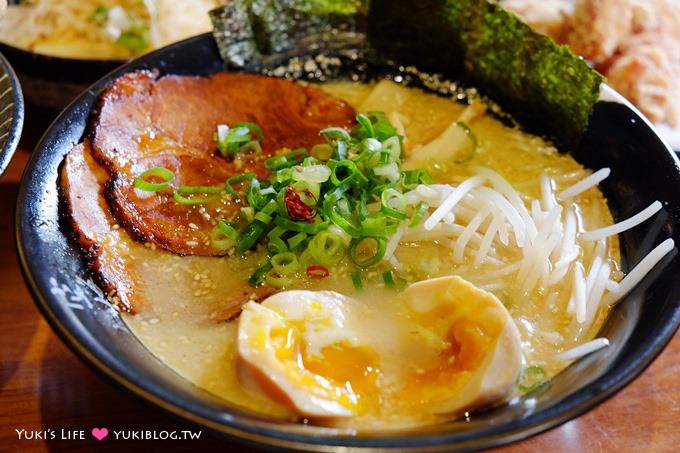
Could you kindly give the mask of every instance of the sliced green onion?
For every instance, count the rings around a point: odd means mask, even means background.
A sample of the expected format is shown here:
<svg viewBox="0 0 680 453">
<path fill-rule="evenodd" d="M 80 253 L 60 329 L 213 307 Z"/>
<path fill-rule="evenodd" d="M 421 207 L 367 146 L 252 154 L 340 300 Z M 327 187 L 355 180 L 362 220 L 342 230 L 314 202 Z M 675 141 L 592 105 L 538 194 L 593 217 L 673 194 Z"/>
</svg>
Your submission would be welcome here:
<svg viewBox="0 0 680 453">
<path fill-rule="evenodd" d="M 375 137 L 379 140 L 384 141 L 392 137 L 398 137 L 396 128 L 392 125 L 383 112 L 369 112 L 368 116 L 373 126 Z"/>
<path fill-rule="evenodd" d="M 229 238 L 233 240 L 238 240 L 239 233 L 233 226 L 223 219 L 220 219 L 218 222 L 217 227 L 225 237 Z"/>
<path fill-rule="evenodd" d="M 418 226 L 423 220 L 428 211 L 429 206 L 428 202 L 420 201 L 416 206 L 415 210 L 410 222 L 409 227 L 413 228 Z"/>
<path fill-rule="evenodd" d="M 427 170 L 423 169 L 417 169 L 419 170 L 408 171 L 402 172 L 403 179 L 402 184 L 403 188 L 407 190 L 412 190 L 420 184 L 426 184 L 424 185 L 432 184 L 433 181 L 431 176 Z"/>
<path fill-rule="evenodd" d="M 336 265 L 345 255 L 345 248 L 343 238 L 332 232 L 327 230 L 321 232 L 313 237 L 308 244 L 307 249 L 315 260 L 319 263 L 328 266 Z"/>
<path fill-rule="evenodd" d="M 358 124 L 357 128 L 355 130 L 355 135 L 362 136 L 368 138 L 375 138 L 375 133 L 372 122 L 367 116 L 361 113 L 356 116 L 356 120 Z"/>
<path fill-rule="evenodd" d="M 240 208 L 240 212 L 245 220 L 245 221 L 249 223 L 253 221 L 254 219 L 255 212 L 253 208 L 249 206 L 245 207 Z"/>
<path fill-rule="evenodd" d="M 386 240 L 381 237 L 364 237 L 353 240 L 350 249 L 350 257 L 356 265 L 362 268 L 367 268 L 379 263 L 385 254 L 386 248 Z M 368 242 L 373 242 L 372 250 L 366 252 Z M 366 258 L 362 259 L 366 254 Z"/>
<path fill-rule="evenodd" d="M 400 192 L 392 188 L 388 188 L 381 193 L 381 205 L 380 212 L 390 217 L 400 220 L 404 220 L 406 217 L 406 211 L 408 204 L 406 197 Z"/>
<path fill-rule="evenodd" d="M 455 163 L 460 164 L 465 163 L 473 159 L 477 151 L 478 146 L 478 142 L 476 136 L 466 123 L 462 122 L 463 121 L 459 121 L 455 124 L 463 130 L 469 139 L 471 143 L 471 151 L 466 157 L 461 160 L 454 161 Z"/>
<path fill-rule="evenodd" d="M 265 226 L 261 221 L 253 220 L 245 229 L 239 236 L 237 245 L 236 250 L 237 253 L 242 254 L 246 251 L 253 247 L 258 240 L 264 232 Z"/>
<path fill-rule="evenodd" d="M 390 155 L 389 162 L 397 162 L 401 157 L 402 152 L 402 148 L 401 141 L 398 136 L 393 136 L 385 140 L 382 144 L 382 150 Z"/>
<path fill-rule="evenodd" d="M 230 177 L 227 181 L 229 185 L 234 186 L 232 185 L 236 184 L 248 181 L 249 183 L 255 176 L 256 175 L 252 172 L 246 172 L 241 174 Z"/>
<path fill-rule="evenodd" d="M 219 199 L 219 195 L 222 191 L 224 187 L 216 186 L 185 186 L 176 188 L 173 195 L 174 200 L 178 203 L 190 205 L 203 204 L 215 201 Z M 197 197 L 192 196 L 190 197 L 185 197 L 184 194 L 191 195 L 200 195 Z"/>
<path fill-rule="evenodd" d="M 150 192 L 156 192 L 162 190 L 168 186 L 175 176 L 173 172 L 166 168 L 162 167 L 155 167 L 142 172 L 134 181 L 134 186 L 139 189 Z M 157 178 L 163 181 L 159 183 L 150 181 L 146 178 Z"/>
<path fill-rule="evenodd" d="M 272 216 L 277 208 L 277 204 L 275 200 L 270 199 L 263 209 L 254 215 L 254 219 L 259 221 L 266 225 L 272 221 Z"/>
<path fill-rule="evenodd" d="M 343 185 L 336 187 L 330 191 L 325 194 L 324 199 L 324 208 L 332 206 L 334 204 L 344 196 L 344 193 L 351 187 L 348 185 Z"/>
<path fill-rule="evenodd" d="M 360 272 L 352 272 L 351 274 L 351 278 L 354 288 L 358 291 L 362 291 L 363 289 L 363 284 Z"/>
<path fill-rule="evenodd" d="M 210 242 L 212 247 L 218 250 L 223 251 L 229 250 L 235 246 L 236 241 L 224 234 L 223 230 L 220 228 L 219 224 L 211 230 L 210 235 Z"/>
<path fill-rule="evenodd" d="M 280 274 L 274 270 L 271 270 L 265 274 L 264 281 L 269 285 L 276 288 L 283 288 L 291 285 L 295 281 L 291 278 Z"/>
<path fill-rule="evenodd" d="M 398 180 L 400 176 L 399 171 L 399 165 L 395 162 L 390 163 L 373 168 L 375 175 L 384 177 L 392 181 Z"/>
<path fill-rule="evenodd" d="M 259 179 L 251 172 L 229 177 L 223 187 L 183 187 L 174 191 L 178 202 L 195 204 L 208 202 L 225 192 L 234 200 L 244 203 L 233 225 L 222 218 L 212 233 L 214 240 L 232 241 L 230 245 L 240 254 L 252 248 L 262 239 L 264 247 L 274 256 L 296 257 L 301 269 L 306 269 L 310 278 L 324 278 L 329 274 L 328 266 L 336 266 L 347 254 L 358 267 L 376 266 L 384 256 L 388 238 L 412 210 L 410 224 L 417 225 L 427 213 L 428 204 L 419 204 L 412 209 L 403 191 L 432 181 L 428 172 L 420 170 L 400 172 L 403 143 L 395 128 L 381 111 L 357 115 L 357 125 L 350 133 L 342 128 L 328 128 L 320 131 L 325 141 L 312 147 L 310 155 L 305 148 L 299 148 L 266 159 L 263 166 L 272 173 L 268 178 Z M 254 123 L 237 123 L 232 126 L 218 125 L 215 135 L 220 152 L 227 157 L 251 149 L 260 149 L 262 130 Z M 284 286 L 287 277 L 281 269 L 260 272 L 255 281 L 267 280 L 272 286 Z M 395 285 L 403 279 L 386 273 L 383 278 Z"/>
<path fill-rule="evenodd" d="M 241 174 L 230 177 L 227 181 L 225 185 L 225 191 L 233 197 L 234 201 L 240 201 L 240 197 L 233 187 L 235 185 L 246 181 L 251 182 L 255 178 L 255 174 L 251 172 L 246 172 Z"/>
<path fill-rule="evenodd" d="M 547 377 L 547 374 L 543 368 L 539 366 L 534 365 L 527 367 L 524 371 L 519 388 L 522 392 L 527 393 L 537 388 L 544 383 Z"/>
<path fill-rule="evenodd" d="M 305 148 L 297 148 L 285 154 L 285 156 L 292 165 L 297 165 L 301 163 L 305 158 L 309 156 Z"/>
<path fill-rule="evenodd" d="M 274 271 L 281 275 L 286 276 L 293 274 L 300 269 L 300 264 L 297 257 L 294 253 L 290 252 L 283 252 L 275 255 L 271 258 L 271 263 L 273 267 Z"/>
<path fill-rule="evenodd" d="M 313 223 L 303 222 L 298 222 L 279 216 L 274 219 L 275 224 L 289 231 L 299 232 L 303 232 L 309 234 L 315 234 L 328 228 L 328 221 L 318 222 Z"/>
<path fill-rule="evenodd" d="M 226 125 L 218 125 L 216 133 L 214 137 L 218 142 L 217 147 L 223 157 L 233 157 L 238 153 L 252 151 L 261 152 L 261 147 L 260 143 L 263 139 L 263 134 L 261 128 L 256 124 L 249 122 L 241 122 L 234 125 L 230 128 Z M 256 136 L 257 140 L 253 140 L 252 133 Z"/>
<path fill-rule="evenodd" d="M 267 233 L 267 237 L 270 239 L 277 238 L 281 237 L 283 234 L 287 232 L 288 231 L 284 228 L 277 226 L 271 230 Z"/>
<path fill-rule="evenodd" d="M 263 133 L 261 128 L 256 124 L 251 122 L 241 122 L 234 124 L 233 127 L 234 128 L 244 127 L 255 133 L 259 141 L 262 141 L 264 137 L 263 138 Z"/>
<path fill-rule="evenodd" d="M 383 272 L 382 276 L 385 284 L 388 288 L 393 288 L 395 287 L 395 283 L 393 275 L 391 270 L 386 270 L 388 271 Z"/>
<path fill-rule="evenodd" d="M 363 220 L 360 229 L 360 235 L 368 237 L 383 237 L 394 234 L 398 226 L 398 223 L 383 216 L 378 216 L 372 215 Z"/>
<path fill-rule="evenodd" d="M 314 259 L 311 255 L 307 249 L 305 249 L 298 257 L 298 261 L 300 264 L 301 268 L 306 270 L 309 265 L 314 264 Z"/>
<path fill-rule="evenodd" d="M 317 204 L 320 196 L 320 184 L 312 182 L 305 180 L 300 180 L 295 182 L 292 186 L 295 191 L 300 195 L 301 200 L 309 206 L 313 206 Z M 311 197 L 309 196 L 311 193 Z"/>
<path fill-rule="evenodd" d="M 333 204 L 326 212 L 331 222 L 333 223 L 350 236 L 357 239 L 360 235 L 361 230 L 361 226 L 352 218 L 350 214 L 345 213 L 341 213 L 337 204 Z"/>
<path fill-rule="evenodd" d="M 264 165 L 268 170 L 272 171 L 276 171 L 290 166 L 287 159 L 284 155 L 277 155 L 265 160 Z"/>
<path fill-rule="evenodd" d="M 343 160 L 347 159 L 348 151 L 348 145 L 343 141 L 338 141 L 336 144 L 336 152 L 337 156 L 336 156 L 338 160 Z"/>
<path fill-rule="evenodd" d="M 249 277 L 248 281 L 250 285 L 255 286 L 259 285 L 264 279 L 266 275 L 273 267 L 271 263 L 268 263 L 263 266 L 259 268 Z"/>
<path fill-rule="evenodd" d="M 322 161 L 326 161 L 332 157 L 333 149 L 329 144 L 325 143 L 323 144 L 318 144 L 313 146 L 310 151 L 311 156 Z"/>
<path fill-rule="evenodd" d="M 251 184 L 249 188 L 246 193 L 246 199 L 249 206 L 258 211 L 268 204 L 271 198 L 266 191 L 266 189 L 262 189 L 260 181 L 257 179 L 253 179 Z"/>
<path fill-rule="evenodd" d="M 297 234 L 288 239 L 287 244 L 288 242 L 288 245 L 291 250 L 296 248 L 300 245 L 307 239 L 308 235 L 303 232 L 301 232 Z"/>
<path fill-rule="evenodd" d="M 284 241 L 279 237 L 275 237 L 273 238 L 269 238 L 267 245 L 268 250 L 273 253 L 280 253 L 288 251 L 289 249 L 285 241 Z"/>
<path fill-rule="evenodd" d="M 359 205 L 358 203 L 357 213 L 359 218 L 362 222 L 367 218 L 368 214 L 368 208 L 367 204 L 368 194 L 364 192 L 362 192 L 359 199 Z"/>
<path fill-rule="evenodd" d="M 334 162 L 330 179 L 334 186 L 343 186 L 358 181 L 367 182 L 367 178 L 363 175 L 354 162 L 345 159 L 344 161 Z M 346 173 L 343 178 L 342 173 Z"/>
<path fill-rule="evenodd" d="M 328 127 L 320 131 L 320 135 L 325 139 L 330 141 L 331 140 L 345 140 L 350 141 L 351 137 L 348 131 L 340 127 Z"/>
<path fill-rule="evenodd" d="M 252 140 L 252 141 L 247 142 L 236 150 L 236 154 L 241 153 L 246 153 L 251 152 L 260 153 L 262 150 L 260 143 L 257 141 Z"/>
<path fill-rule="evenodd" d="M 299 179 L 312 183 L 320 184 L 325 182 L 328 180 L 332 173 L 328 166 L 321 164 L 317 165 L 312 165 L 303 167 L 294 173 Z"/>
</svg>

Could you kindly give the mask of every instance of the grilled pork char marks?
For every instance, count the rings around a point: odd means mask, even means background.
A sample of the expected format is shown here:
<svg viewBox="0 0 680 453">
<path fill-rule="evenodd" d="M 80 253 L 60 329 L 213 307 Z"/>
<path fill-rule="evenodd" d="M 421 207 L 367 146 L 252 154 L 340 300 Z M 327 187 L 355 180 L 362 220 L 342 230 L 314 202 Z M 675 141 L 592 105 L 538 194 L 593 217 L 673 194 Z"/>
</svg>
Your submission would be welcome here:
<svg viewBox="0 0 680 453">
<path fill-rule="evenodd" d="M 106 197 L 118 222 L 137 240 L 148 241 L 177 254 L 210 256 L 223 255 L 227 251 L 214 248 L 209 241 L 210 233 L 220 218 L 228 218 L 239 206 L 225 198 L 204 204 L 179 204 L 174 201 L 170 190 L 154 193 L 133 188 L 133 181 L 142 172 L 157 165 L 167 167 L 175 173 L 173 187 L 220 185 L 229 177 L 247 170 L 264 176 L 263 159 L 282 149 L 308 148 L 321 141 L 318 130 L 330 126 L 349 126 L 354 122 L 355 111 L 342 101 L 314 87 L 305 87 L 290 81 L 249 74 L 220 73 L 207 77 L 167 76 L 159 78 L 154 72 L 143 71 L 127 74 L 119 78 L 103 93 L 92 129 L 93 156 L 109 171 L 110 180 L 106 185 Z M 244 121 L 253 122 L 261 126 L 264 136 L 262 155 L 232 162 L 218 154 L 213 136 L 219 123 L 231 125 Z"/>
<path fill-rule="evenodd" d="M 105 293 L 117 303 L 121 310 L 143 314 L 150 319 L 162 315 L 163 307 L 173 306 L 173 310 L 189 313 L 195 319 L 212 324 L 231 320 L 240 313 L 242 305 L 251 299 L 258 302 L 274 292 L 273 288 L 265 286 L 248 289 L 247 274 L 231 269 L 226 260 L 203 256 L 179 256 L 170 252 L 133 240 L 123 228 L 119 228 L 104 197 L 104 184 L 109 177 L 108 172 L 93 158 L 90 142 L 86 140 L 73 148 L 66 157 L 60 173 L 60 186 L 66 209 L 65 214 L 71 226 L 75 239 L 84 252 L 84 257 L 89 269 Z"/>
</svg>

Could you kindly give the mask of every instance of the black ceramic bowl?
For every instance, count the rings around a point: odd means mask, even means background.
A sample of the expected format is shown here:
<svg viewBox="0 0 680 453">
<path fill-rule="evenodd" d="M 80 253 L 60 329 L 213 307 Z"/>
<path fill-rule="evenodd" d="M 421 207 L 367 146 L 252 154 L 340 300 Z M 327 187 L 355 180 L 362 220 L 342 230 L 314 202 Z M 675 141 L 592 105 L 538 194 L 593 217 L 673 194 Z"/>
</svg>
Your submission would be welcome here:
<svg viewBox="0 0 680 453">
<path fill-rule="evenodd" d="M 344 447 L 393 448 L 400 451 L 457 450 L 495 446 L 530 436 L 569 420 L 609 398 L 638 376 L 662 350 L 680 324 L 680 263 L 675 256 L 668 258 L 613 310 L 601 333 L 610 339 L 611 346 L 579 360 L 555 378 L 550 384 L 514 403 L 472 416 L 471 420 L 457 420 L 411 432 L 374 433 L 356 436 L 331 429 L 274 420 L 244 411 L 201 390 L 168 369 L 135 338 L 86 273 L 77 250 L 67 238 L 68 231 L 60 224 L 57 183 L 58 167 L 71 146 L 82 138 L 89 114 L 100 92 L 115 78 L 131 70 L 157 67 L 161 73 L 206 75 L 223 69 L 212 36 L 204 35 L 170 46 L 127 64 L 93 85 L 61 114 L 39 143 L 28 165 L 19 195 L 16 230 L 19 252 L 25 276 L 37 304 L 53 328 L 81 358 L 115 382 L 140 397 L 180 417 L 242 441 L 286 448 L 345 451 Z M 573 156 L 589 168 L 612 167 L 612 176 L 601 185 L 616 219 L 625 218 L 649 205 L 655 198 L 662 201 L 665 208 L 655 220 L 624 234 L 621 239 L 625 270 L 631 268 L 652 246 L 669 237 L 680 243 L 680 175 L 678 159 L 639 113 L 606 88 L 608 101 L 598 102 L 582 144 Z"/>
<path fill-rule="evenodd" d="M 18 144 L 20 138 L 23 125 L 24 115 L 24 104 L 22 91 L 16 76 L 12 68 L 4 56 L 0 52 L 0 176 L 5 171 Z"/>
</svg>

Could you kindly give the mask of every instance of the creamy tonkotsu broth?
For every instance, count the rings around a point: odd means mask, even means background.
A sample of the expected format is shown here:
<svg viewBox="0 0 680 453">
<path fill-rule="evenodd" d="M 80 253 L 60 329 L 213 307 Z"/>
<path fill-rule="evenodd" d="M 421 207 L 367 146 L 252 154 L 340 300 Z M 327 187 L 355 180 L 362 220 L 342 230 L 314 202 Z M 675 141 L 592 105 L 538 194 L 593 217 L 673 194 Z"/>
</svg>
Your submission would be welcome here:
<svg viewBox="0 0 680 453">
<path fill-rule="evenodd" d="M 578 248 L 563 253 L 576 253 L 583 269 L 556 274 L 559 269 L 551 269 L 554 282 L 544 276 L 530 282 L 537 268 L 522 269 L 519 248 L 495 242 L 489 246 L 490 238 L 462 231 L 473 222 L 492 228 L 493 220 L 477 216 L 482 207 L 464 203 L 449 224 L 460 223 L 462 227 L 448 238 L 407 230 L 390 260 L 362 273 L 364 292 L 358 292 L 351 282 L 350 265 L 342 261 L 325 280 L 296 279 L 284 289 L 333 290 L 357 300 L 360 307 L 350 315 L 358 337 L 371 336 L 381 343 L 404 341 L 403 335 L 418 335 L 419 325 L 407 325 L 415 318 L 405 311 L 401 291 L 386 287 L 381 273 L 397 264 L 397 275 L 410 283 L 438 277 L 457 275 L 494 295 L 506 307 L 519 331 L 524 368 L 541 369 L 541 377 L 551 378 L 569 363 L 558 355 L 593 338 L 607 316 L 606 303 L 579 314 L 574 305 L 574 271 L 587 275 L 594 262 L 604 269 L 602 275 L 613 281 L 620 281 L 618 239 L 614 236 L 600 241 L 578 242 Z M 505 125 L 485 112 L 481 104 L 466 105 L 426 92 L 385 81 L 373 85 L 343 82 L 321 85 L 325 90 L 349 102 L 358 112 L 382 111 L 405 138 L 409 156 L 404 163 L 422 151 L 436 153 L 417 162 L 417 167 L 429 168 L 435 184 L 458 185 L 489 168 L 505 179 L 518 193 L 529 212 L 545 210 L 535 216 L 544 219 L 555 213 L 580 231 L 592 231 L 614 223 L 605 199 L 596 186 L 563 201 L 554 196 L 592 173 L 567 154 L 560 154 L 549 142 Z M 231 292 L 250 292 L 245 281 L 263 261 L 256 253 L 245 259 L 238 257 L 213 258 L 169 257 L 167 273 L 189 275 L 195 282 L 192 293 L 174 294 L 171 289 L 149 286 L 145 298 L 152 302 L 141 305 L 135 315 L 122 314 L 135 336 L 170 368 L 198 386 L 234 404 L 267 415 L 295 419 L 297 414 L 239 378 L 237 346 L 239 318 L 220 322 L 220 301 Z M 457 415 L 419 411 L 417 405 L 404 403 L 404 393 L 386 391 L 355 417 L 320 422 L 360 428 L 389 428 L 430 423 Z M 388 356 L 393 345 L 375 346 L 385 353 L 381 374 L 390 376 L 370 385 L 394 385 L 394 380 L 408 380 L 417 357 L 427 356 L 427 338 L 413 344 L 412 357 Z M 456 122 L 462 119 L 474 134 L 478 147 L 472 158 L 469 136 L 456 134 Z M 464 235 L 473 236 L 465 248 L 455 242 Z M 343 357 L 337 356 L 337 368 L 350 366 Z M 512 394 L 519 394 L 526 389 L 521 379 Z M 487 244 L 488 253 L 481 257 L 475 252 Z M 494 229 L 502 238 L 504 225 Z M 606 268 L 597 256 L 606 256 Z M 442 160 L 436 157 L 439 152 L 446 154 Z M 558 255 L 552 264 L 561 262 Z M 353 356 L 360 362 L 361 353 Z"/>
</svg>

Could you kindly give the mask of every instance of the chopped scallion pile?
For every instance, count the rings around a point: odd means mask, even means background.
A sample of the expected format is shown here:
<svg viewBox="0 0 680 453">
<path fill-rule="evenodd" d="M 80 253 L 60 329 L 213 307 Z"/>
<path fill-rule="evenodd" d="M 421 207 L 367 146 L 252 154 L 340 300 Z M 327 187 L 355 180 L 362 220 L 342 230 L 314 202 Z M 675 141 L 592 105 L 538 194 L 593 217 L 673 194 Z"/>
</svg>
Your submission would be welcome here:
<svg viewBox="0 0 680 453">
<path fill-rule="evenodd" d="M 230 127 L 223 124 L 218 125 L 214 138 L 217 143 L 217 148 L 223 157 L 227 157 L 234 158 L 237 154 L 247 152 L 261 152 L 261 143 L 263 139 L 263 133 L 261 129 L 257 124 L 250 122 L 239 122 Z"/>
<path fill-rule="evenodd" d="M 259 179 L 249 172 L 228 178 L 223 187 L 204 186 L 175 188 L 173 196 L 178 203 L 191 204 L 208 203 L 225 193 L 245 205 L 234 219 L 222 219 L 213 232 L 213 242 L 222 247 L 231 243 L 236 253 L 242 254 L 259 244 L 264 245 L 271 256 L 269 263 L 258 268 L 249 281 L 254 285 L 264 282 L 274 286 L 285 286 L 295 272 L 317 280 L 328 278 L 334 267 L 347 258 L 347 263 L 356 270 L 374 267 L 384 260 L 389 238 L 404 220 L 414 227 L 422 221 L 429 207 L 426 203 L 410 204 L 404 193 L 421 184 L 429 184 L 433 180 L 425 170 L 402 171 L 403 139 L 382 112 L 356 115 L 357 125 L 351 131 L 338 127 L 330 127 L 319 131 L 323 141 L 311 148 L 311 153 L 304 148 L 282 152 L 266 160 L 263 165 L 271 172 L 268 178 Z M 259 148 L 264 136 L 261 128 L 254 123 L 242 122 L 231 126 L 219 125 L 215 134 L 218 149 L 224 157 L 233 158 L 239 153 Z M 394 286 L 399 279 L 390 272 L 382 274 L 387 286 Z M 351 273 L 354 286 L 359 290 L 362 285 L 360 274 Z"/>
</svg>

